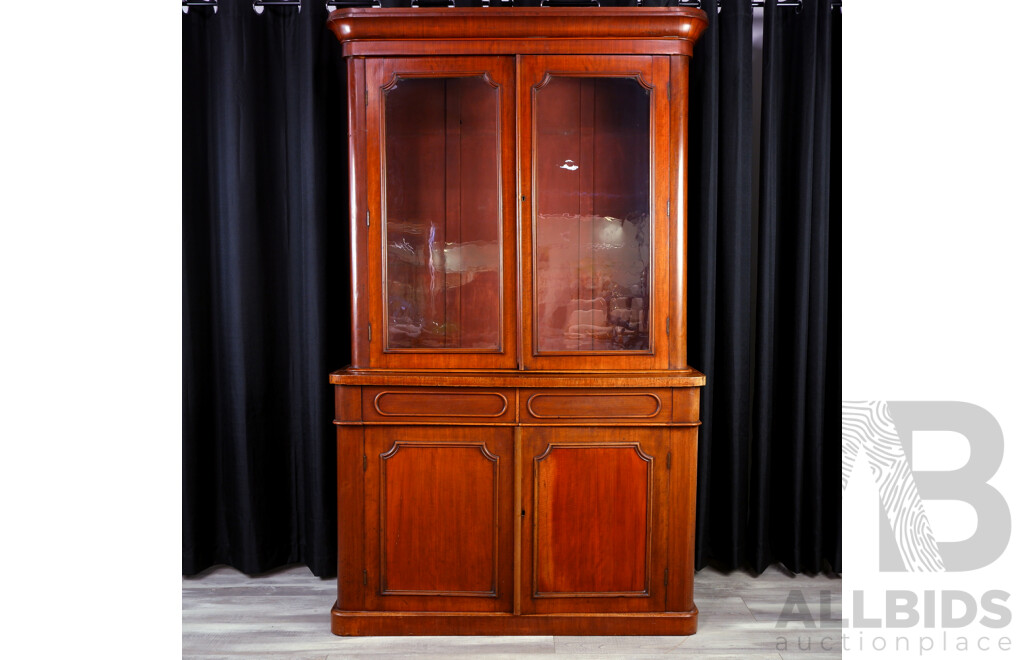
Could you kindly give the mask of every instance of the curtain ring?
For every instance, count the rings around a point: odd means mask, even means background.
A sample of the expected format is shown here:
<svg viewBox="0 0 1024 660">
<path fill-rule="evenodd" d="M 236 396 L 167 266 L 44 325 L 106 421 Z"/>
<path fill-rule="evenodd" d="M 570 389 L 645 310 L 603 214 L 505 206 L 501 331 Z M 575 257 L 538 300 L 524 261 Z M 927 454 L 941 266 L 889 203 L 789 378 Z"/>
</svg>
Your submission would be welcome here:
<svg viewBox="0 0 1024 660">
<path fill-rule="evenodd" d="M 189 14 L 189 7 L 212 7 L 215 15 L 218 10 L 218 4 L 217 0 L 182 0 L 182 8 L 183 14 Z"/>
<path fill-rule="evenodd" d="M 301 0 L 253 0 L 252 7 L 255 13 L 262 15 L 267 5 L 268 6 L 278 6 L 295 7 L 301 14 L 302 6 Z"/>
</svg>

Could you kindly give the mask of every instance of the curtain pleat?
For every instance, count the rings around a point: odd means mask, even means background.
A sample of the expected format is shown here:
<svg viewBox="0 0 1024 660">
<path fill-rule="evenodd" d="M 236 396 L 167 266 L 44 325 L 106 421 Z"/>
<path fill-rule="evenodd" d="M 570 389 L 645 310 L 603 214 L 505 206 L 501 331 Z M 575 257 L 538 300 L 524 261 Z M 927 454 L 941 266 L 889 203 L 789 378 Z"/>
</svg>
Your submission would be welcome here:
<svg viewBox="0 0 1024 660">
<path fill-rule="evenodd" d="M 745 512 L 748 496 L 747 486 L 750 390 L 750 332 L 752 233 L 752 8 L 748 0 L 724 0 L 695 51 L 694 64 L 701 74 L 695 77 L 693 95 L 702 108 L 689 132 L 701 142 L 691 174 L 699 177 L 699 199 L 692 200 L 688 225 L 696 240 L 691 240 L 691 270 L 697 266 L 696 277 L 690 277 L 702 295 L 688 301 L 690 323 L 698 323 L 695 346 L 689 347 L 690 361 L 709 376 L 702 398 L 699 456 L 701 467 L 698 483 L 700 551 L 697 558 L 700 565 L 708 554 L 731 567 L 740 563 L 746 535 L 744 515 L 714 515 L 716 511 Z"/>
<path fill-rule="evenodd" d="M 346 84 L 340 46 L 326 28 L 323 7 L 268 8 L 259 16 L 246 3 L 221 2 L 219 12 L 193 8 L 183 19 L 183 573 L 194 574 L 219 563 L 253 574 L 298 561 L 322 577 L 336 574 L 335 454 L 330 371 L 349 363 L 348 298 Z M 839 444 L 826 439 L 826 429 L 838 429 L 839 296 L 839 13 L 825 0 L 805 0 L 801 10 L 766 4 L 761 117 L 753 117 L 750 0 L 725 0 L 697 45 L 691 67 L 688 300 L 690 364 L 706 373 L 699 437 L 696 565 L 761 570 L 776 561 L 795 571 L 841 570 Z M 760 173 L 755 182 L 753 121 L 760 121 Z"/>
<path fill-rule="evenodd" d="M 837 442 L 827 440 L 826 429 L 838 427 L 832 411 L 838 403 L 837 376 L 838 321 L 828 295 L 838 291 L 837 245 L 830 241 L 830 229 L 838 241 L 838 207 L 829 192 L 839 167 L 832 168 L 831 140 L 840 128 L 832 116 L 833 80 L 840 70 L 833 62 L 833 23 L 829 0 L 805 0 L 801 8 L 780 7 L 772 0 L 765 5 L 758 189 L 756 197 L 752 182 L 751 7 L 745 0 L 725 0 L 694 54 L 691 121 L 690 218 L 690 362 L 709 376 L 703 395 L 699 456 L 696 566 L 747 567 L 759 572 L 776 561 L 797 572 L 839 569 L 841 512 Z"/>
<path fill-rule="evenodd" d="M 214 564 L 228 564 L 251 574 L 289 563 L 304 562 L 318 575 L 334 574 L 336 519 L 332 398 L 326 375 L 348 359 L 347 300 L 347 253 L 344 228 L 346 193 L 343 76 L 340 49 L 318 13 L 269 8 L 259 17 L 247 4 L 222 2 L 218 13 L 193 9 L 183 20 L 183 108 L 184 308 L 183 571 L 190 575 Z"/>
</svg>

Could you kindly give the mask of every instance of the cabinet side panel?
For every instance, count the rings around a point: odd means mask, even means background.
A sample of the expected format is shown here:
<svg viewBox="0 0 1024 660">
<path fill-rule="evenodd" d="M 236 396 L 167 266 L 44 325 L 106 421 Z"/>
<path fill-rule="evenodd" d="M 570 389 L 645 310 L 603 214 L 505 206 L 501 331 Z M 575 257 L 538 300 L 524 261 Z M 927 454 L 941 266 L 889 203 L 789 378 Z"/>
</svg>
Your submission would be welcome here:
<svg viewBox="0 0 1024 660">
<path fill-rule="evenodd" d="M 672 421 L 676 423 L 690 425 L 699 425 L 699 400 L 700 392 L 699 388 L 693 387 L 678 387 L 672 389 L 673 405 Z"/>
<path fill-rule="evenodd" d="M 362 388 L 358 386 L 335 386 L 335 421 L 340 423 L 343 422 L 357 422 L 361 420 L 361 392 Z"/>
<path fill-rule="evenodd" d="M 667 611 L 685 612 L 694 609 L 693 595 L 694 565 L 697 435 L 697 427 L 671 429 L 671 442 L 673 459 L 670 474 L 669 551 L 669 561 Z"/>
<path fill-rule="evenodd" d="M 351 300 L 351 364 L 355 367 L 369 367 L 368 325 L 367 255 L 366 190 L 366 140 L 365 63 L 363 59 L 349 58 L 348 63 L 348 109 L 350 228 Z"/>
<path fill-rule="evenodd" d="M 671 60 L 670 135 L 670 196 L 671 200 L 670 237 L 670 277 L 669 368 L 685 368 L 687 359 L 686 254 L 687 154 L 689 57 L 673 56 Z"/>
<path fill-rule="evenodd" d="M 652 122 L 653 140 L 653 160 L 651 173 L 655 196 L 653 237 L 656 246 L 653 265 L 654 279 L 650 323 L 650 334 L 657 349 L 655 367 L 659 369 L 669 368 L 671 344 L 669 340 L 671 315 L 670 294 L 670 262 L 672 250 L 670 245 L 671 205 L 670 169 L 674 158 L 670 146 L 671 129 L 670 112 L 670 65 L 668 56 L 655 56 L 653 60 L 655 90 L 652 94 L 654 117 Z"/>
<path fill-rule="evenodd" d="M 364 591 L 362 575 L 364 565 L 363 554 L 363 460 L 364 451 L 363 427 L 359 425 L 345 425 L 337 427 L 338 527 L 338 548 L 339 556 L 338 579 L 338 607 L 343 610 L 362 610 L 364 606 Z"/>
</svg>

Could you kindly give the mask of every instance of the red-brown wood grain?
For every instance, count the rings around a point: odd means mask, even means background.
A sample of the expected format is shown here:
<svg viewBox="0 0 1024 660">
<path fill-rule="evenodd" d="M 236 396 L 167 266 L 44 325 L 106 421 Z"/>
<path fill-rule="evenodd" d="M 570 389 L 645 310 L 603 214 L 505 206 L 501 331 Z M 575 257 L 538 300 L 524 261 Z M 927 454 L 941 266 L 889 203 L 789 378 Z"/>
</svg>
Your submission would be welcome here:
<svg viewBox="0 0 1024 660">
<path fill-rule="evenodd" d="M 367 223 L 359 221 L 368 213 L 366 195 L 367 179 L 366 164 L 366 106 L 360 100 L 365 88 L 365 61 L 353 58 L 348 60 L 348 91 L 347 95 L 349 151 L 348 158 L 349 186 L 349 234 L 351 301 L 351 366 L 365 368 L 370 366 L 368 329 L 369 307 L 367 235 L 369 228 Z"/>
<path fill-rule="evenodd" d="M 362 388 L 358 386 L 335 387 L 335 422 L 357 422 L 362 420 L 361 392 Z"/>
<path fill-rule="evenodd" d="M 534 597 L 627 595 L 644 596 L 649 594 L 651 571 L 648 554 L 651 529 L 652 457 L 643 453 L 638 444 L 612 442 L 584 444 L 560 442 L 548 445 L 543 454 L 534 458 Z"/>
<path fill-rule="evenodd" d="M 486 423 L 515 423 L 516 391 L 511 389 L 461 388 L 388 388 L 366 387 L 363 392 L 363 419 L 367 421 L 398 422 Z"/>
<path fill-rule="evenodd" d="M 669 487 L 673 513 L 669 526 L 667 611 L 688 611 L 694 609 L 693 594 L 697 454 L 697 428 L 672 428 L 670 432 L 671 442 L 672 467 L 669 473 Z"/>
<path fill-rule="evenodd" d="M 695 425 L 699 425 L 699 390 L 695 388 L 673 388 L 672 418 L 673 422 L 681 424 Z"/>
<path fill-rule="evenodd" d="M 333 372 L 329 378 L 332 385 L 383 385 L 499 387 L 609 388 L 618 387 L 643 387 L 647 388 L 704 386 L 706 379 L 705 375 L 691 368 L 679 370 L 637 370 L 633 371 L 565 370 L 523 371 L 505 370 L 398 370 L 376 369 L 344 369 Z"/>
<path fill-rule="evenodd" d="M 343 9 L 328 19 L 348 59 L 352 366 L 334 372 L 339 524 L 338 599 L 332 611 L 332 632 L 341 635 L 450 634 L 693 634 L 697 626 L 693 574 L 699 388 L 706 378 L 686 364 L 686 170 L 689 55 L 707 20 L 700 10 L 677 8 Z M 602 221 L 650 227 L 646 266 L 598 252 L 621 248 Z M 433 335 L 416 335 L 419 319 L 388 306 L 413 294 Z M 638 282 L 613 272 L 621 262 L 648 271 Z M 540 237 L 537 213 L 555 217 L 556 233 Z M 463 259 L 497 241 L 494 259 Z M 546 314 L 549 343 L 540 342 L 539 326 Z M 389 343 L 389 319 L 394 319 L 395 341 Z M 608 335 L 609 318 L 621 329 Z"/>
<path fill-rule="evenodd" d="M 365 589 L 362 579 L 362 570 L 365 565 L 364 556 L 365 529 L 363 511 L 363 470 L 364 442 L 362 426 L 338 426 L 336 438 L 338 487 L 337 491 L 338 525 L 338 606 L 350 610 L 364 609 L 365 603 Z"/>
<path fill-rule="evenodd" d="M 479 427 L 366 427 L 366 432 L 367 468 L 364 474 L 366 537 L 367 600 L 369 609 L 424 611 L 512 611 L 512 432 L 510 428 Z"/>
<path fill-rule="evenodd" d="M 520 419 L 523 424 L 535 424 L 556 425 L 562 423 L 584 422 L 594 425 L 618 423 L 638 424 L 667 423 L 672 417 L 672 389 L 582 389 L 521 389 L 520 404 L 521 408 Z"/>
<path fill-rule="evenodd" d="M 687 237 L 686 214 L 687 186 L 688 109 L 689 89 L 688 82 L 689 58 L 670 58 L 670 143 L 672 151 L 670 155 L 670 169 L 667 182 L 670 186 L 670 240 L 669 356 L 669 367 L 675 369 L 687 367 L 687 286 L 686 271 Z"/>
<path fill-rule="evenodd" d="M 558 614 L 522 615 L 495 613 L 372 612 L 368 611 L 350 612 L 332 608 L 331 629 L 334 634 L 343 636 L 438 635 L 658 635 L 690 635 L 696 633 L 698 611 L 694 609 L 686 612 Z"/>
<path fill-rule="evenodd" d="M 654 249 L 648 266 L 649 308 L 644 310 L 650 330 L 649 344 L 641 350 L 594 350 L 582 356 L 569 350 L 549 350 L 542 344 L 541 334 L 546 318 L 538 313 L 540 306 L 539 270 L 542 259 L 537 222 L 544 209 L 541 195 L 547 186 L 547 179 L 539 181 L 538 143 L 543 137 L 536 132 L 538 99 L 553 77 L 631 79 L 650 92 L 648 132 L 650 142 L 648 207 L 649 239 L 653 245 L 666 245 L 668 240 L 667 188 L 658 172 L 667 168 L 668 138 L 667 93 L 667 70 L 657 67 L 653 57 L 635 56 L 593 56 L 584 58 L 564 56 L 522 56 L 519 67 L 519 163 L 522 291 L 523 363 L 527 369 L 665 369 L 668 364 L 668 346 L 667 327 L 668 251 Z M 578 211 L 582 218 L 588 212 L 581 207 Z M 600 157 L 614 157 L 611 153 Z"/>
<path fill-rule="evenodd" d="M 361 55 L 458 54 L 539 53 L 546 43 L 550 48 L 568 40 L 592 45 L 590 51 L 568 50 L 569 53 L 589 52 L 622 53 L 634 41 L 652 41 L 674 54 L 688 56 L 692 54 L 693 44 L 707 25 L 706 15 L 700 10 L 684 8 L 633 7 L 627 8 L 602 7 L 590 10 L 579 8 L 488 8 L 400 9 L 339 9 L 330 15 L 328 24 L 342 43 L 346 56 Z M 424 51 L 431 43 L 436 47 L 433 51 Z"/>
<path fill-rule="evenodd" d="M 516 273 L 514 179 L 514 61 L 509 58 L 452 57 L 434 58 L 371 59 L 366 61 L 367 187 L 369 222 L 367 245 L 368 281 L 369 298 L 375 302 L 368 310 L 368 322 L 373 327 L 369 350 L 370 366 L 391 368 L 515 368 L 517 363 L 515 322 L 516 312 Z M 499 341 L 490 347 L 462 347 L 445 349 L 392 347 L 388 345 L 388 320 L 389 290 L 386 284 L 386 256 L 389 245 L 384 214 L 388 211 L 385 110 L 385 96 L 400 80 L 482 78 L 495 88 L 498 112 L 496 116 L 500 171 L 493 197 L 499 201 L 496 235 L 500 237 L 498 273 L 500 277 L 500 288 L 496 281 L 478 296 L 500 312 Z M 409 195 L 425 194 L 433 190 L 437 208 L 429 209 L 420 204 L 413 208 L 400 206 L 391 210 L 392 220 L 411 213 L 440 222 L 446 220 L 444 176 L 427 177 L 413 184 Z M 424 164 L 425 171 L 440 175 L 446 168 L 443 160 L 438 165 Z M 440 142 L 432 146 L 444 153 L 443 133 L 439 133 Z M 431 152 L 431 143 L 419 144 L 419 151 Z M 446 100 L 437 99 L 442 112 Z M 477 309 L 469 313 L 490 313 Z M 414 111 L 409 121 L 416 120 Z M 446 239 L 439 237 L 442 246 Z"/>
<path fill-rule="evenodd" d="M 498 485 L 499 458 L 487 449 L 486 443 L 455 443 L 446 438 L 444 442 L 398 441 L 381 457 L 381 590 L 383 595 L 471 595 L 495 597 L 497 593 L 498 556 L 497 535 L 499 510 Z"/>
<path fill-rule="evenodd" d="M 669 429 L 659 428 L 566 428 L 534 427 L 523 429 L 522 470 L 523 524 L 521 582 L 523 613 L 585 612 L 664 612 L 666 603 L 667 535 Z"/>
</svg>

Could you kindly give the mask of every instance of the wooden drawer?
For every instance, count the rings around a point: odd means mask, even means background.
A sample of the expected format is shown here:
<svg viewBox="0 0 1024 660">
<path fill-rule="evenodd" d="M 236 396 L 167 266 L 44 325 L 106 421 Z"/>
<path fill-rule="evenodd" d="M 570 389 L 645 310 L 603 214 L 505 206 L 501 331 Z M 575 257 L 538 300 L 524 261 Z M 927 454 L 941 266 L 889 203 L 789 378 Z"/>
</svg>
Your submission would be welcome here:
<svg viewBox="0 0 1024 660">
<path fill-rule="evenodd" d="M 659 424 L 672 422 L 672 389 L 525 389 L 520 391 L 520 419 L 523 423 L 542 424 L 620 423 L 637 424 Z"/>
<path fill-rule="evenodd" d="M 451 424 L 466 423 L 515 423 L 515 389 L 437 388 L 366 387 L 362 390 L 362 414 L 364 422 L 443 423 Z"/>
</svg>

